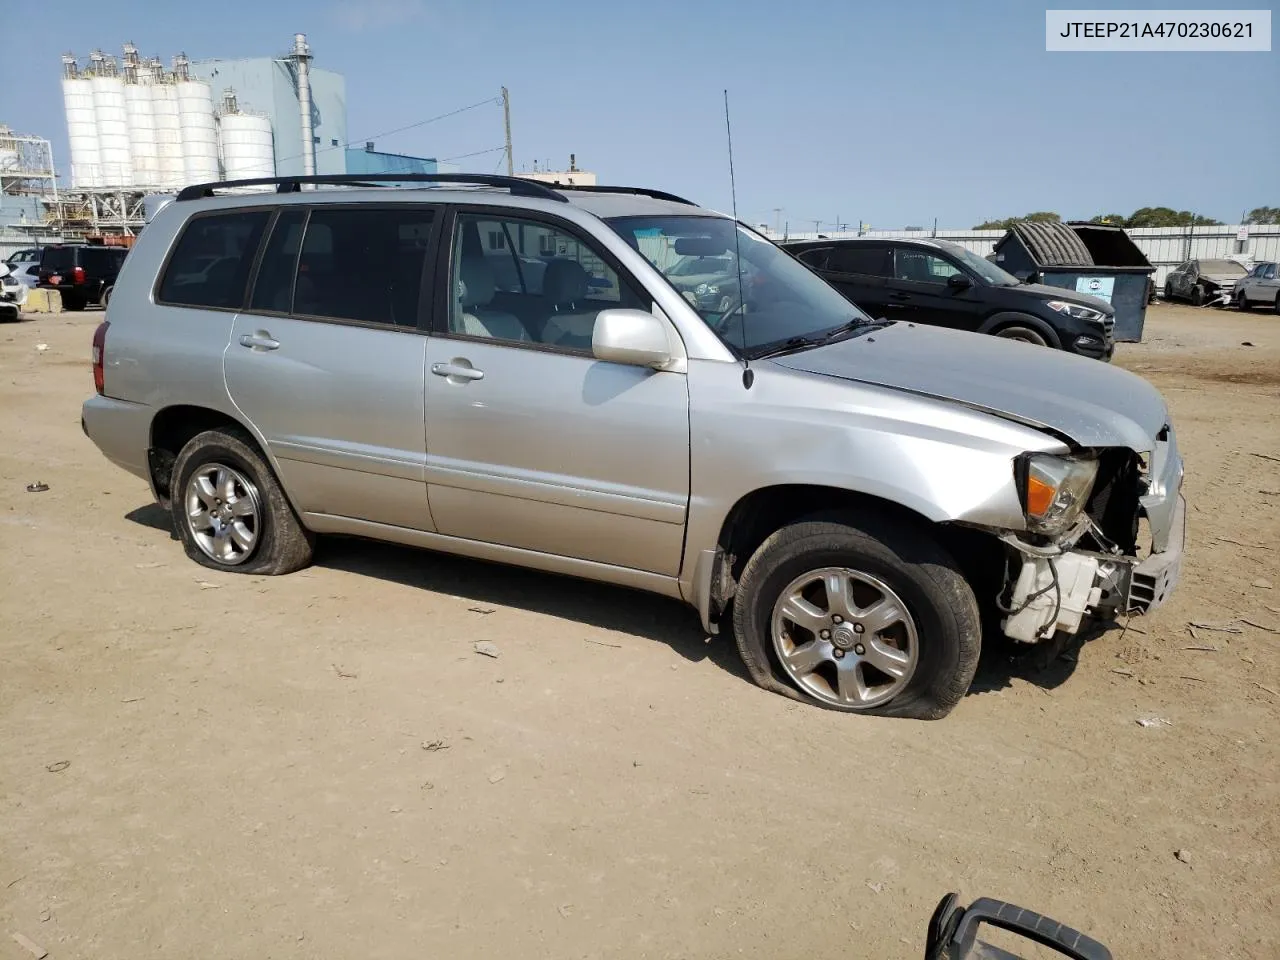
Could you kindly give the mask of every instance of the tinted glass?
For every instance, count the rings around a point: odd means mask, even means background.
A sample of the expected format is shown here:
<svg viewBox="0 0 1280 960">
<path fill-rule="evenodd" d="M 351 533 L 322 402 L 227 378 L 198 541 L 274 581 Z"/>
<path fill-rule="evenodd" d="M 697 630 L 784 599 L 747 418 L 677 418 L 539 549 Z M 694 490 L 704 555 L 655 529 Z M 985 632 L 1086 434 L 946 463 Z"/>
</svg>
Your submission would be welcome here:
<svg viewBox="0 0 1280 960">
<path fill-rule="evenodd" d="M 67 270 L 76 265 L 76 247 L 46 247 L 43 252 L 40 265 L 47 270 Z"/>
<path fill-rule="evenodd" d="M 400 208 L 314 209 L 308 221 L 299 258 L 293 304 L 293 314 L 403 327 L 417 327 L 423 269 L 431 236 L 433 208 L 423 205 Z"/>
<path fill-rule="evenodd" d="M 1268 280 L 1275 279 L 1277 274 L 1277 264 L 1272 263 L 1268 264 L 1263 274 L 1263 278 Z"/>
<path fill-rule="evenodd" d="M 287 313 L 292 309 L 293 284 L 306 216 L 306 209 L 285 209 L 277 218 L 263 256 L 250 300 L 250 309 Z"/>
<path fill-rule="evenodd" d="M 895 275 L 898 280 L 942 284 L 951 276 L 961 273 L 960 269 L 948 260 L 921 250 L 900 248 L 895 251 Z"/>
<path fill-rule="evenodd" d="M 830 248 L 820 248 L 802 251 L 796 255 L 799 260 L 814 269 L 819 270 L 826 268 Z"/>
<path fill-rule="evenodd" d="M 158 290 L 158 302 L 198 307 L 237 308 L 243 305 L 246 286 L 258 246 L 270 216 L 270 210 L 256 210 L 197 217 L 188 223 L 167 265 Z"/>
<path fill-rule="evenodd" d="M 882 246 L 869 244 L 850 244 L 832 249 L 827 259 L 826 269 L 832 271 L 882 277 L 890 276 L 888 248 Z"/>
</svg>

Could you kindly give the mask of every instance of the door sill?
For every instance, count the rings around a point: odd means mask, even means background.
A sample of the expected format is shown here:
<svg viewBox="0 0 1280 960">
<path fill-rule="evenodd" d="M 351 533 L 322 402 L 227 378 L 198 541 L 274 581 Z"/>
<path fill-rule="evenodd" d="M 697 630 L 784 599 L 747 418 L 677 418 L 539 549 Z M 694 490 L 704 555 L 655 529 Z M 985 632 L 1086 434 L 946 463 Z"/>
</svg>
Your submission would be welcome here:
<svg viewBox="0 0 1280 960">
<path fill-rule="evenodd" d="M 448 536 L 436 533 L 369 521 L 320 513 L 304 513 L 303 522 L 314 533 L 346 535 L 391 542 L 466 557 L 614 584 L 683 600 L 678 578 L 620 566 L 539 552 L 526 549 Z"/>
</svg>

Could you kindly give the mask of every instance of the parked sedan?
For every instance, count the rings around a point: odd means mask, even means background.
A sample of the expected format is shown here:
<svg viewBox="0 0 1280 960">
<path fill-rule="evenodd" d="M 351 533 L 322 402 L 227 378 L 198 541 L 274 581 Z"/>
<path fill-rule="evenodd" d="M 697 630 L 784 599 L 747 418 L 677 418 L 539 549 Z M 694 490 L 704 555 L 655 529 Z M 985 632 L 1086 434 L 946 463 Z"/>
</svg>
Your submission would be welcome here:
<svg viewBox="0 0 1280 960">
<path fill-rule="evenodd" d="M 1256 306 L 1270 305 L 1280 314 L 1280 265 L 1275 262 L 1261 262 L 1256 264 L 1246 277 L 1238 282 L 1234 289 L 1234 300 L 1239 309 L 1247 311 Z"/>
<path fill-rule="evenodd" d="M 1236 261 L 1224 259 L 1193 259 L 1182 264 L 1169 274 L 1165 281 L 1163 297 L 1167 300 L 1180 299 L 1189 301 L 1197 307 L 1219 300 L 1230 303 L 1235 284 L 1248 274 L 1248 269 Z"/>
</svg>

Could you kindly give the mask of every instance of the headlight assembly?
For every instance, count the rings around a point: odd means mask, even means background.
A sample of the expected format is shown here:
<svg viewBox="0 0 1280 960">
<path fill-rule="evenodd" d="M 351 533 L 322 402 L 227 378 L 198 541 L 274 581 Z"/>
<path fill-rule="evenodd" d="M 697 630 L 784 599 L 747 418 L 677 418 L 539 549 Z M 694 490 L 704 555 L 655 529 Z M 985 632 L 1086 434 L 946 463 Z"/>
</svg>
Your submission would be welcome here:
<svg viewBox="0 0 1280 960">
<path fill-rule="evenodd" d="M 1096 460 L 1038 454 L 1026 457 L 1020 465 L 1019 476 L 1022 486 L 1020 492 L 1029 530 L 1052 537 L 1059 536 L 1067 531 L 1078 518 L 1086 503 L 1096 478 L 1098 467 Z"/>
<path fill-rule="evenodd" d="M 1102 322 L 1105 318 L 1105 314 L 1095 309 L 1078 304 L 1057 300 L 1047 301 L 1047 306 L 1056 311 L 1076 319 L 1094 322 Z"/>
</svg>

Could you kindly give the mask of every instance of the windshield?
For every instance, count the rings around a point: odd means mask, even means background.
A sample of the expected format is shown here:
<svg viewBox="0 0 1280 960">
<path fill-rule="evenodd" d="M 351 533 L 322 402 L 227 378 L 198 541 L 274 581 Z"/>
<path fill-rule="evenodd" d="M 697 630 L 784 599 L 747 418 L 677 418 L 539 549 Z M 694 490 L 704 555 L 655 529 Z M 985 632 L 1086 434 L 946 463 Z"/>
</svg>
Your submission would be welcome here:
<svg viewBox="0 0 1280 960">
<path fill-rule="evenodd" d="M 711 329 L 738 356 L 757 357 L 798 338 L 817 338 L 846 326 L 870 324 L 870 318 L 799 262 L 764 238 L 723 217 L 702 216 L 613 217 L 608 224 L 654 265 L 697 311 Z M 709 281 L 690 291 L 682 276 L 711 277 Z M 735 254 L 741 257 L 741 298 Z M 714 285 L 714 293 L 708 298 L 706 293 Z"/>
<path fill-rule="evenodd" d="M 973 252 L 956 244 L 947 244 L 946 249 L 960 260 L 965 266 L 978 275 L 988 283 L 995 286 L 1018 286 L 1020 281 L 997 265 Z"/>
<path fill-rule="evenodd" d="M 1212 259 L 1200 261 L 1200 272 L 1204 274 L 1217 274 L 1231 276 L 1244 276 L 1247 272 L 1246 268 L 1237 262 L 1225 260 Z"/>
</svg>

